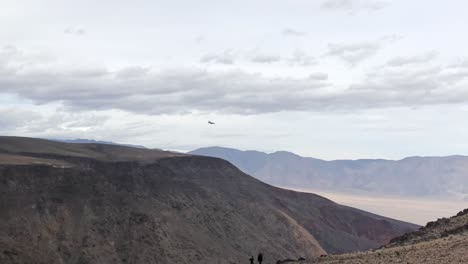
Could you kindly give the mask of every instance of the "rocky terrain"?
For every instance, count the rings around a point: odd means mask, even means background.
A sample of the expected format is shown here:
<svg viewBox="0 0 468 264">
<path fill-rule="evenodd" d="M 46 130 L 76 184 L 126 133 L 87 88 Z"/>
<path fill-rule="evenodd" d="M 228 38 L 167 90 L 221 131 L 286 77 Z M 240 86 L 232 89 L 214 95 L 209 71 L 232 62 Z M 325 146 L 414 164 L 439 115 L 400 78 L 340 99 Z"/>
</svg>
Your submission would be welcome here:
<svg viewBox="0 0 468 264">
<path fill-rule="evenodd" d="M 447 237 L 451 235 L 456 235 L 468 233 L 468 209 L 465 209 L 454 216 L 449 218 L 445 218 L 437 219 L 436 221 L 428 222 L 426 226 L 422 227 L 418 230 L 413 232 L 407 233 L 399 237 L 393 238 L 388 246 L 395 246 L 410 245 L 426 241 Z"/>
<path fill-rule="evenodd" d="M 370 249 L 386 243 L 395 237 L 416 229 L 414 225 L 371 214 L 338 204 L 316 195 L 285 190 L 265 184 L 243 173 L 231 164 L 221 159 L 112 145 L 88 144 L 73 144 L 26 138 L 0 137 L 0 263 L 160 263 L 245 263 L 250 255 L 263 251 L 267 264 L 280 259 L 303 257 L 308 259 L 325 254 L 350 252 Z"/>
<path fill-rule="evenodd" d="M 397 238 L 393 239 L 389 244 L 382 248 L 365 252 L 352 253 L 348 254 L 324 256 L 302 261 L 291 261 L 283 263 L 297 263 L 310 264 L 314 263 L 327 264 L 386 264 L 390 263 L 421 264 L 460 264 L 468 263 L 468 209 L 467 209 L 450 218 L 443 218 L 433 222 L 429 222 L 426 226 Z"/>
<path fill-rule="evenodd" d="M 464 156 L 430 157 L 410 157 L 400 160 L 367 159 L 355 160 L 338 160 L 328 161 L 300 156 L 293 153 L 282 151 L 269 154 L 256 151 L 242 151 L 234 149 L 218 147 L 196 149 L 190 153 L 195 154 L 222 158 L 232 163 L 246 173 L 272 185 L 293 188 L 328 191 L 332 192 L 382 196 L 386 195 L 402 197 L 417 197 L 424 198 L 433 197 L 458 200 L 468 200 L 468 157 Z"/>
</svg>

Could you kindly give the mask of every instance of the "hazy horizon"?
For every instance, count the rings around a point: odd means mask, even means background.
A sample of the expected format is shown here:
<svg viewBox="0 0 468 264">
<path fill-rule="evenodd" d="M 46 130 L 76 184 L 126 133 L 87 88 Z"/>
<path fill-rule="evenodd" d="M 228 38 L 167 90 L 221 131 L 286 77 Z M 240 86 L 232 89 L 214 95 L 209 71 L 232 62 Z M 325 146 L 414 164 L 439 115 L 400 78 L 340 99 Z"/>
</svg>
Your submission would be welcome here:
<svg viewBox="0 0 468 264">
<path fill-rule="evenodd" d="M 467 202 L 453 199 L 420 198 L 416 197 L 406 197 L 402 198 L 397 195 L 391 196 L 386 195 L 380 196 L 374 196 L 335 192 L 301 188 L 281 187 L 283 188 L 302 192 L 313 193 L 322 196 L 340 204 L 356 208 L 379 215 L 412 223 L 424 226 L 429 222 L 441 218 L 454 216 L 459 212 L 467 208 Z"/>
</svg>

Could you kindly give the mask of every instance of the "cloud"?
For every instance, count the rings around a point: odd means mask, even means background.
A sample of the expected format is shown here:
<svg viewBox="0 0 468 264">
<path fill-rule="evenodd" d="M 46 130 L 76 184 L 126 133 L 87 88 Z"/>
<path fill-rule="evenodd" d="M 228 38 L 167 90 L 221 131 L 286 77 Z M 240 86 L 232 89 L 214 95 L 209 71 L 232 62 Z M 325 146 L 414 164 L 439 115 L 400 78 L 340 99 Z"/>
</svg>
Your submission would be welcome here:
<svg viewBox="0 0 468 264">
<path fill-rule="evenodd" d="M 21 104 L 15 104 L 14 101 L 9 103 L 5 101 L 6 107 L 0 107 L 0 134 L 21 135 L 25 136 L 44 137 L 45 135 L 53 137 L 73 137 L 79 135 L 85 135 L 100 130 L 101 135 L 110 133 L 106 127 L 108 120 L 110 120 L 108 113 L 98 113 L 94 111 L 88 111 L 76 112 L 68 111 L 58 104 L 44 105 L 32 105 L 23 100 Z"/>
<path fill-rule="evenodd" d="M 434 51 L 425 53 L 413 56 L 401 57 L 397 57 L 392 59 L 387 62 L 387 65 L 395 67 L 399 67 L 407 65 L 414 64 L 427 63 L 435 59 L 438 55 L 438 53 Z"/>
<path fill-rule="evenodd" d="M 290 28 L 285 28 L 282 32 L 283 35 L 288 36 L 292 36 L 299 37 L 304 36 L 308 33 L 303 32 Z"/>
<path fill-rule="evenodd" d="M 436 104 L 454 104 L 463 103 L 468 101 L 468 91 L 464 88 L 467 84 L 468 78 L 468 71 L 459 70 L 454 70 L 447 67 L 427 65 L 422 65 L 416 68 L 412 65 L 407 65 L 407 67 L 384 67 L 368 74 L 364 80 L 350 86 L 349 90 L 356 95 L 367 96 L 369 105 L 375 107 L 400 106 L 416 106 Z"/>
<path fill-rule="evenodd" d="M 355 66 L 361 62 L 377 54 L 380 49 L 387 45 L 396 42 L 402 38 L 398 36 L 385 36 L 377 40 L 365 42 L 355 43 L 332 43 L 328 45 L 328 49 L 327 56 L 333 56 L 339 58 L 347 63 L 351 66 Z"/>
<path fill-rule="evenodd" d="M 86 34 L 86 30 L 84 28 L 80 27 L 68 27 L 63 30 L 64 34 L 72 35 L 81 36 Z"/>
<path fill-rule="evenodd" d="M 45 105 L 53 103 L 62 105 L 67 112 L 121 110 L 127 112 L 152 115 L 199 113 L 241 114 L 245 115 L 289 111 L 320 111 L 353 110 L 402 106 L 409 107 L 421 105 L 442 104 L 455 104 L 468 102 L 468 92 L 466 88 L 468 80 L 468 69 L 460 67 L 456 68 L 440 65 L 430 65 L 422 64 L 417 67 L 409 64 L 400 67 L 386 66 L 376 69 L 347 87 L 335 87 L 326 73 L 313 73 L 302 78 L 275 77 L 238 70 L 211 71 L 195 68 L 155 69 L 135 66 L 118 69 L 107 69 L 103 67 L 92 69 L 68 69 L 64 66 L 54 67 L 36 62 L 17 67 L 14 56 L 0 64 L 0 94 L 11 94 L 30 100 L 36 104 Z"/>
<path fill-rule="evenodd" d="M 288 60 L 288 61 L 291 65 L 308 66 L 313 65 L 317 63 L 316 59 L 312 56 L 308 55 L 305 51 L 300 50 L 296 50 Z"/>
<path fill-rule="evenodd" d="M 466 59 L 461 59 L 456 62 L 451 64 L 449 67 L 452 68 L 468 68 L 468 58 L 464 58 Z"/>
<path fill-rule="evenodd" d="M 324 73 L 312 73 L 309 75 L 309 79 L 316 80 L 324 81 L 328 80 L 328 74 Z"/>
<path fill-rule="evenodd" d="M 206 37 L 203 35 L 199 35 L 195 37 L 194 40 L 196 43 L 200 43 L 206 40 Z"/>
<path fill-rule="evenodd" d="M 87 112 L 81 112 L 73 113 L 60 108 L 56 108 L 52 114 L 45 114 L 32 120 L 30 118 L 26 128 L 21 130 L 26 133 L 30 132 L 41 133 L 60 133 L 61 131 L 76 132 L 86 132 L 91 130 L 97 127 L 102 127 L 110 117 L 102 114 L 95 114 L 91 111 Z"/>
<path fill-rule="evenodd" d="M 463 61 L 459 66 L 459 67 L 468 68 L 468 59 L 467 59 Z"/>
<path fill-rule="evenodd" d="M 117 77 L 121 79 L 138 79 L 143 78 L 149 73 L 151 69 L 147 67 L 133 66 L 129 67 L 127 67 L 120 70 L 116 72 L 116 77 Z"/>
<path fill-rule="evenodd" d="M 374 11 L 379 10 L 387 6 L 389 4 L 383 1 L 361 0 L 327 0 L 322 3 L 321 8 L 325 10 L 336 11 L 346 11 L 352 13 L 362 10 Z"/>
<path fill-rule="evenodd" d="M 11 60 L 12 58 L 19 59 L 19 58 L 21 55 L 20 51 L 14 46 L 9 45 L 5 45 L 5 46 L 0 47 L 0 63 L 5 64 Z"/>
<path fill-rule="evenodd" d="M 222 53 L 218 54 L 208 54 L 203 56 L 200 60 L 200 62 L 205 63 L 210 63 L 225 64 L 229 65 L 234 64 L 236 57 L 233 51 L 231 50 L 226 50 Z"/>
<path fill-rule="evenodd" d="M 277 55 L 272 55 L 260 54 L 256 54 L 258 55 L 254 55 L 251 59 L 252 62 L 257 63 L 270 63 L 279 62 L 281 59 L 281 57 Z"/>
<path fill-rule="evenodd" d="M 22 128 L 32 120 L 36 120 L 42 117 L 41 115 L 35 112 L 27 110 L 22 110 L 17 108 L 9 107 L 2 107 L 0 110 L 0 132 L 8 131 L 13 128 Z"/>
<path fill-rule="evenodd" d="M 349 65 L 354 66 L 360 62 L 371 57 L 375 55 L 381 47 L 378 43 L 372 43 L 368 42 L 368 43 L 344 44 L 329 44 L 328 49 L 328 55 L 337 57 L 348 63 Z"/>
<path fill-rule="evenodd" d="M 111 70 L 103 71 L 102 75 L 91 77 L 84 75 L 69 76 L 71 71 L 63 69 L 59 71 L 11 69 L 12 74 L 5 75 L 0 73 L 0 93 L 14 94 L 33 101 L 38 104 L 59 103 L 63 104 L 68 110 L 79 111 L 120 109 L 128 112 L 150 114 L 165 114 L 203 112 L 250 114 L 273 112 L 297 109 L 307 109 L 307 104 L 301 103 L 297 100 L 320 92 L 320 88 L 328 85 L 321 80 L 305 78 L 301 80 L 280 77 L 268 78 L 259 74 L 237 71 L 213 72 L 197 69 L 180 69 L 153 71 L 143 71 L 139 78 L 121 78 L 122 72 L 128 72 L 130 69 Z M 136 71 L 132 67 L 131 72 Z"/>
</svg>

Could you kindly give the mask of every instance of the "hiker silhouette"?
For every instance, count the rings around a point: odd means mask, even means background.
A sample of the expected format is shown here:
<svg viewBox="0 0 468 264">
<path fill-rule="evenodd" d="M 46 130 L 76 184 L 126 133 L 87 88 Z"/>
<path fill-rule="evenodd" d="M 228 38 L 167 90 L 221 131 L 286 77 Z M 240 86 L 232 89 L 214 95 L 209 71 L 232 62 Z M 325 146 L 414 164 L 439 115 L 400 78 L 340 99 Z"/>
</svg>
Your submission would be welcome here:
<svg viewBox="0 0 468 264">
<path fill-rule="evenodd" d="M 250 264 L 254 264 L 254 257 L 252 256 L 248 259 L 250 260 Z"/>
<path fill-rule="evenodd" d="M 259 253 L 257 259 L 258 263 L 261 264 L 263 260 L 263 256 L 262 253 Z"/>
</svg>

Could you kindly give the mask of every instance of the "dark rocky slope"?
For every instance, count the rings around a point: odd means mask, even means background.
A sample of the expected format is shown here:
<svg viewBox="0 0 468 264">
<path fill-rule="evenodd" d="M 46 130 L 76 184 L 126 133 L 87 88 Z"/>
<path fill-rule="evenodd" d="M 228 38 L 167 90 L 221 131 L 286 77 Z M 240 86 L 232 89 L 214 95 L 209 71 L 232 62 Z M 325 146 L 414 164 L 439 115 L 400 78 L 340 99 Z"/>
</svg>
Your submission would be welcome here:
<svg viewBox="0 0 468 264">
<path fill-rule="evenodd" d="M 214 158 L 182 155 L 166 152 L 107 145 L 52 143 L 42 140 L 0 137 L 0 263 L 232 263 L 245 262 L 248 255 L 263 251 L 268 261 L 302 256 L 308 258 L 328 252 L 337 253 L 368 249 L 386 243 L 393 237 L 414 229 L 413 225 L 370 214 L 334 203 L 319 196 L 280 189 L 265 184 L 243 173 L 226 161 Z"/>
<path fill-rule="evenodd" d="M 456 215 L 449 218 L 442 218 L 427 223 L 426 226 L 420 228 L 416 231 L 407 233 L 399 237 L 393 238 L 388 246 L 395 246 L 410 245 L 418 243 L 447 237 L 451 235 L 468 234 L 468 209 L 464 209 L 466 210 L 461 211 Z"/>
</svg>

